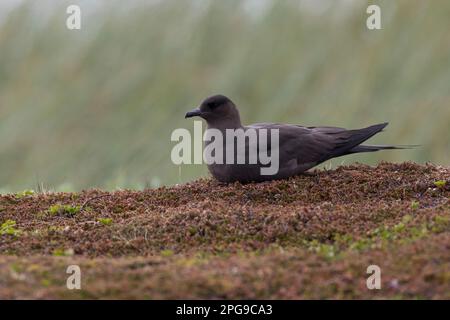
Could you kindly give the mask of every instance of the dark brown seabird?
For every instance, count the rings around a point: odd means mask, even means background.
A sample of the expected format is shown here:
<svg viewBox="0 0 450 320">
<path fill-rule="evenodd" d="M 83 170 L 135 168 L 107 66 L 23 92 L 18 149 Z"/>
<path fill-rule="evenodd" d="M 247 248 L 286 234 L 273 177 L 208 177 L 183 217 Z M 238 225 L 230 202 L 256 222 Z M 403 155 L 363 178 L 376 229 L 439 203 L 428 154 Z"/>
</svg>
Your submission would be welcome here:
<svg viewBox="0 0 450 320">
<path fill-rule="evenodd" d="M 219 129 L 224 135 L 223 148 L 227 148 L 225 129 L 241 129 L 245 132 L 250 129 L 258 131 L 262 129 L 278 129 L 279 135 L 279 171 L 273 175 L 262 175 L 260 168 L 267 166 L 260 163 L 252 164 L 238 164 L 234 163 L 230 164 L 222 163 L 207 164 L 209 171 L 216 179 L 222 182 L 231 182 L 238 181 L 244 183 L 281 179 L 300 174 L 313 167 L 329 159 L 349 154 L 365 152 L 371 152 L 388 149 L 403 149 L 403 147 L 388 145 L 362 145 L 360 144 L 384 129 L 388 123 L 383 123 L 356 130 L 349 130 L 342 128 L 325 126 L 313 127 L 306 127 L 298 125 L 270 123 L 259 123 L 246 126 L 241 125 L 240 116 L 235 104 L 228 98 L 222 95 L 214 95 L 204 100 L 199 107 L 187 113 L 185 118 L 199 116 L 207 122 L 207 129 Z M 270 139 L 268 139 L 268 149 L 270 154 Z M 225 149 L 222 154 L 225 156 Z M 209 144 L 205 142 L 205 147 Z"/>
</svg>

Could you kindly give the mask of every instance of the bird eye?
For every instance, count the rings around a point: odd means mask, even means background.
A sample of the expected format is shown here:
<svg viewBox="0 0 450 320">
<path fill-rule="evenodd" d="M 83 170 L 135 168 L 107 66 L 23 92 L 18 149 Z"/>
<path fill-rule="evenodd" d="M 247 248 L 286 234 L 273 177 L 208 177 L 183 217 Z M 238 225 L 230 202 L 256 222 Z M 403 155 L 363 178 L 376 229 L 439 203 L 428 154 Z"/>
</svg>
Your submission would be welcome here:
<svg viewBox="0 0 450 320">
<path fill-rule="evenodd" d="M 218 104 L 214 103 L 215 102 L 210 102 L 209 104 L 208 102 L 208 106 L 210 109 L 214 109 L 218 107 Z"/>
</svg>

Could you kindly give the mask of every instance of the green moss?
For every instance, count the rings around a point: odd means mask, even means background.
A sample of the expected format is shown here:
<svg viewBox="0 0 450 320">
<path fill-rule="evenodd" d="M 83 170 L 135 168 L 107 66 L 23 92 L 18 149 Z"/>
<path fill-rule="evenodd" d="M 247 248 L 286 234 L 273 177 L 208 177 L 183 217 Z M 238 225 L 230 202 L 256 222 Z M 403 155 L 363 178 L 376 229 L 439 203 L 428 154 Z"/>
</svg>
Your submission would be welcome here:
<svg viewBox="0 0 450 320">
<path fill-rule="evenodd" d="M 318 254 L 327 258 L 334 258 L 337 254 L 338 250 L 335 245 L 322 243 L 317 240 L 314 240 L 310 241 L 305 241 L 304 244 L 310 252 L 311 251 L 315 252 Z"/>
<path fill-rule="evenodd" d="M 445 187 L 446 183 L 446 181 L 444 180 L 437 180 L 439 181 L 435 181 L 434 184 L 436 187 L 441 188 Z"/>
<path fill-rule="evenodd" d="M 426 224 L 421 224 L 423 225 L 411 227 L 408 231 L 409 235 L 409 236 L 402 239 L 404 242 L 407 241 L 415 240 L 423 237 L 427 235 L 428 233 L 428 228 Z"/>
<path fill-rule="evenodd" d="M 363 251 L 371 248 L 375 248 L 377 246 L 375 242 L 370 238 L 363 238 L 358 240 L 357 240 L 350 244 L 349 249 L 350 250 Z"/>
<path fill-rule="evenodd" d="M 420 203 L 419 202 L 414 200 L 414 201 L 411 202 L 411 209 L 415 210 L 419 208 Z"/>
<path fill-rule="evenodd" d="M 432 232 L 437 233 L 438 233 L 450 230 L 450 217 L 448 216 L 435 216 L 433 219 L 432 223 L 430 225 Z"/>
<path fill-rule="evenodd" d="M 429 223 L 425 222 L 418 225 L 412 225 L 410 224 L 413 218 L 409 215 L 405 215 L 402 219 L 402 221 L 392 226 L 384 226 L 374 229 L 368 233 L 368 236 L 357 239 L 353 239 L 352 235 L 346 235 L 336 234 L 334 237 L 334 252 L 337 254 L 348 249 L 349 250 L 363 251 L 369 249 L 379 248 L 392 243 L 406 243 L 417 240 L 426 236 L 431 232 L 434 233 L 439 233 L 448 230 L 450 227 L 450 218 L 445 216 L 437 216 Z"/>
<path fill-rule="evenodd" d="M 193 226 L 190 226 L 188 229 L 189 234 L 192 236 L 196 234 L 197 232 L 197 228 Z"/>
<path fill-rule="evenodd" d="M 35 193 L 35 191 L 33 190 L 24 190 L 24 191 L 16 193 L 15 196 L 15 198 L 19 199 L 29 196 L 33 196 Z"/>
<path fill-rule="evenodd" d="M 50 280 L 46 279 L 43 279 L 40 281 L 42 286 L 47 287 L 48 287 L 52 284 Z"/>
<path fill-rule="evenodd" d="M 52 254 L 54 255 L 52 256 L 73 256 L 74 254 L 74 250 L 72 249 L 63 249 L 60 248 L 53 250 Z"/>
<path fill-rule="evenodd" d="M 24 271 L 24 267 L 21 264 L 17 263 L 13 263 L 10 265 L 10 269 L 14 272 L 18 273 L 22 273 Z"/>
<path fill-rule="evenodd" d="M 166 250 L 163 250 L 160 252 L 161 256 L 166 257 L 168 257 L 173 256 L 174 252 L 173 251 L 169 249 L 164 249 Z"/>
<path fill-rule="evenodd" d="M 64 227 L 62 226 L 49 226 L 47 230 L 49 234 L 50 233 L 60 233 L 64 232 Z"/>
<path fill-rule="evenodd" d="M 113 222 L 114 221 L 110 218 L 99 218 L 98 221 L 99 222 L 104 225 L 107 226 L 111 225 Z"/>
<path fill-rule="evenodd" d="M 67 205 L 56 204 L 49 207 L 49 209 L 45 212 L 48 214 L 52 216 L 65 216 L 72 217 L 79 213 L 81 209 L 81 206 L 77 206 Z"/>
<path fill-rule="evenodd" d="M 21 232 L 20 230 L 15 228 L 16 226 L 16 221 L 12 220 L 6 220 L 0 227 L 0 235 L 7 235 L 18 236 L 22 233 Z"/>
<path fill-rule="evenodd" d="M 412 216 L 410 215 L 405 215 L 404 217 L 403 215 L 402 222 L 406 224 L 410 222 L 411 220 L 412 222 Z"/>
</svg>

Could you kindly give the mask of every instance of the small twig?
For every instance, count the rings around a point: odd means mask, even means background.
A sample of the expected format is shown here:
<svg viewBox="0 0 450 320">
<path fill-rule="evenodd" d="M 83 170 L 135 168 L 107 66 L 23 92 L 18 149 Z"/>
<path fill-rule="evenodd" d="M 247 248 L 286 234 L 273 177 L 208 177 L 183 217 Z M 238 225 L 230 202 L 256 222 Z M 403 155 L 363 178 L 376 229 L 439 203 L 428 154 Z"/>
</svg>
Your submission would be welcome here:
<svg viewBox="0 0 450 320">
<path fill-rule="evenodd" d="M 80 224 L 96 224 L 100 222 L 97 221 L 83 221 L 85 222 L 80 222 Z"/>
<path fill-rule="evenodd" d="M 87 205 L 88 204 L 94 200 L 96 200 L 100 198 L 112 196 L 109 194 L 105 194 L 103 195 L 102 195 L 90 198 L 86 200 L 83 204 L 80 209 L 80 211 L 83 211 Z"/>
</svg>

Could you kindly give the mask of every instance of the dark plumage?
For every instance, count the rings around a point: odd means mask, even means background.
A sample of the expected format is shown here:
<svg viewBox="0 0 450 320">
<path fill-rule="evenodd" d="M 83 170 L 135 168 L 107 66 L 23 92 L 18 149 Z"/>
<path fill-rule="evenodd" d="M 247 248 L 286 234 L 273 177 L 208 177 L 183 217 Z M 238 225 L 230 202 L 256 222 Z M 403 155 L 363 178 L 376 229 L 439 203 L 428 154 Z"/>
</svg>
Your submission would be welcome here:
<svg viewBox="0 0 450 320">
<path fill-rule="evenodd" d="M 387 145 L 360 145 L 365 141 L 385 128 L 388 123 L 379 124 L 360 129 L 351 130 L 335 127 L 306 127 L 298 125 L 267 123 L 259 123 L 246 126 L 242 126 L 238 110 L 233 102 L 223 95 L 215 95 L 204 100 L 200 107 L 187 113 L 185 118 L 198 116 L 206 120 L 208 129 L 219 129 L 225 138 L 225 129 L 253 129 L 257 131 L 263 129 L 279 129 L 279 171 L 274 175 L 262 175 L 260 170 L 263 165 L 259 163 L 255 164 L 208 164 L 208 169 L 215 178 L 223 182 L 241 181 L 240 182 L 262 181 L 286 178 L 303 172 L 329 159 L 349 154 L 365 152 L 371 152 L 388 149 L 402 149 L 402 147 Z M 226 140 L 222 147 L 226 149 Z M 267 148 L 270 150 L 270 143 Z"/>
</svg>

